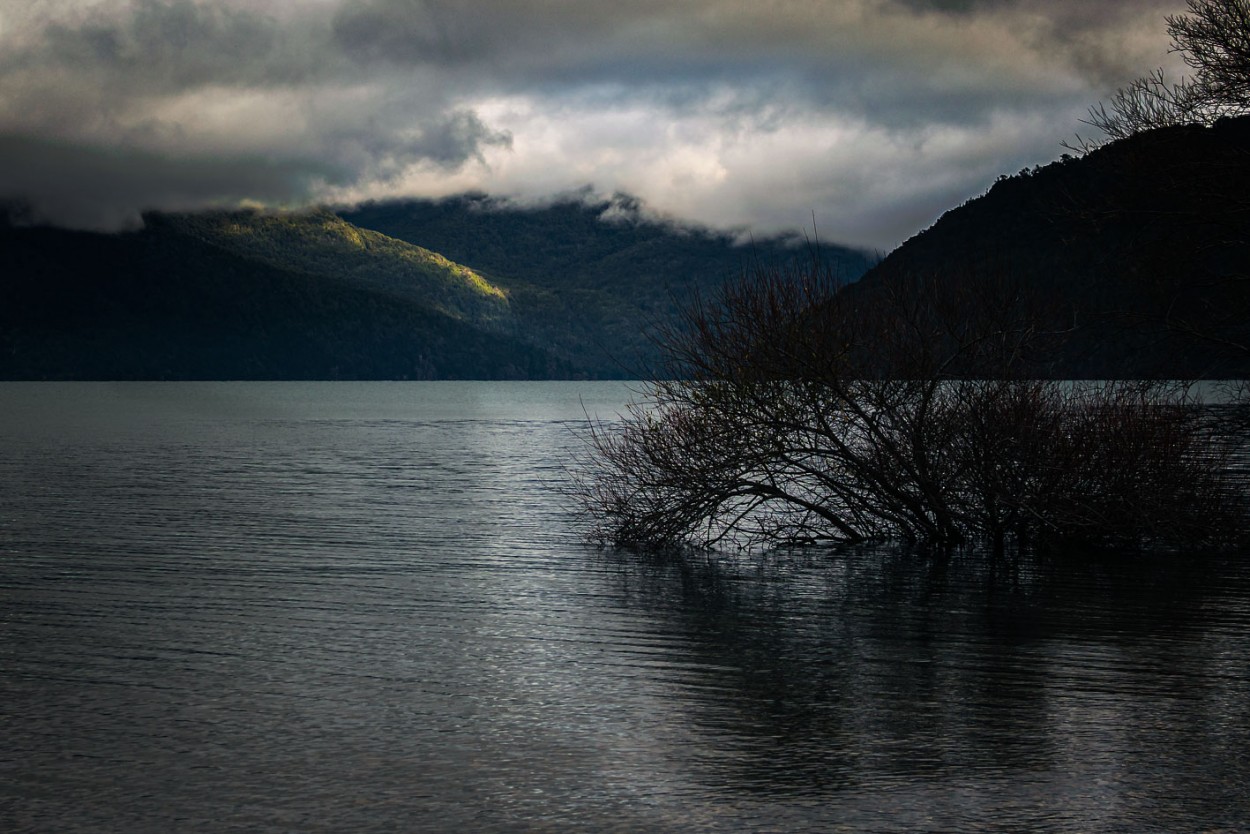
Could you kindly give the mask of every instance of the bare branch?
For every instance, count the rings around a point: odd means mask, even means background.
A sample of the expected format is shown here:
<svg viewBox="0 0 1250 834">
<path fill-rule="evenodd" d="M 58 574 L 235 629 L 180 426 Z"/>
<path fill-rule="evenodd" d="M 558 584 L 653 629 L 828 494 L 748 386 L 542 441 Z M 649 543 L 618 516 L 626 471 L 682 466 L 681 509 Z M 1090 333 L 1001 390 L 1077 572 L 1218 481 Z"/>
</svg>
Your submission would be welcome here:
<svg viewBox="0 0 1250 834">
<path fill-rule="evenodd" d="M 1169 81 L 1161 69 L 1135 80 L 1115 94 L 1109 102 L 1096 105 L 1082 121 L 1104 133 L 1103 140 L 1076 138 L 1074 142 L 1062 142 L 1063 147 L 1085 154 L 1108 142 L 1121 139 L 1146 130 L 1194 123 L 1210 125 L 1222 117 L 1240 115 L 1250 110 L 1250 0 L 1187 0 L 1188 14 L 1167 16 L 1167 30 L 1172 39 L 1170 51 L 1179 53 L 1193 74 L 1176 82 Z"/>
<path fill-rule="evenodd" d="M 1160 383 L 1077 386 L 1029 378 L 1029 357 L 1043 351 L 1054 335 L 1041 324 L 1039 303 L 993 270 L 904 280 L 874 288 L 845 288 L 817 271 L 759 270 L 711 300 L 696 299 L 686 313 L 685 328 L 667 333 L 674 367 L 685 371 L 651 383 L 649 400 L 633 409 L 618 429 L 593 429 L 591 463 L 579 494 L 604 544 L 637 546 L 790 544 L 898 539 L 944 546 L 974 541 L 1005 545 L 1077 540 L 1118 546 L 1207 541 L 1244 528 L 1241 492 L 1228 488 L 1225 443 L 1192 418 L 1183 389 Z"/>
</svg>

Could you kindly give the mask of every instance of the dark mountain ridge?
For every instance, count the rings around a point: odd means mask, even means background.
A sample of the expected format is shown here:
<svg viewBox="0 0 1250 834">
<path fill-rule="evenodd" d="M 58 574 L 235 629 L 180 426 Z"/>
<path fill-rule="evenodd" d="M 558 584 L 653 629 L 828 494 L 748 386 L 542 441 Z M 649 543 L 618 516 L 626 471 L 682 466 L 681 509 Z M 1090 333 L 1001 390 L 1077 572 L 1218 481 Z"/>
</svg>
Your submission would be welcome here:
<svg viewBox="0 0 1250 834">
<path fill-rule="evenodd" d="M 867 296 L 917 280 L 937 282 L 955 293 L 995 275 L 1011 283 L 1036 306 L 1041 325 L 1063 335 L 1059 348 L 1038 370 L 1039 375 L 1067 378 L 1240 378 L 1250 374 L 1250 117 L 1223 120 L 1209 128 L 1196 125 L 1166 128 L 1135 135 L 1083 155 L 1000 179 L 987 193 L 945 213 L 934 225 L 904 243 L 864 276 L 853 291 Z"/>
<path fill-rule="evenodd" d="M 646 376 L 660 357 L 649 333 L 697 294 L 709 294 L 757 264 L 773 266 L 817 257 L 848 281 L 871 266 L 867 253 L 770 237 L 741 245 L 729 234 L 649 217 L 633 198 L 594 199 L 581 194 L 540 207 L 517 207 L 479 195 L 370 204 L 338 212 L 214 212 L 192 215 L 149 215 L 143 231 L 111 235 L 25 227 L 0 219 L 0 379 L 548 378 Z M 974 308 L 987 275 L 1034 307 L 1038 327 L 1063 336 L 1049 355 L 1037 358 L 1036 375 L 1078 378 L 1171 377 L 1245 377 L 1250 364 L 1250 117 L 1149 132 L 1001 180 L 893 251 L 847 291 L 870 303 L 909 292 L 909 282 L 927 281 Z"/>
</svg>

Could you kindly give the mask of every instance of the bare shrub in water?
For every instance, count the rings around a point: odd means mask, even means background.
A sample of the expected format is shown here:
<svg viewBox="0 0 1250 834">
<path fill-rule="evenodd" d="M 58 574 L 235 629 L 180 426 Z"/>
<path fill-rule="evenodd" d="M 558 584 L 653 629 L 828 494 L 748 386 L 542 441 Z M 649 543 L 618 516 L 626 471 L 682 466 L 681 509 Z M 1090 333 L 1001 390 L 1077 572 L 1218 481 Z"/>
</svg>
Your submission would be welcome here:
<svg viewBox="0 0 1250 834">
<path fill-rule="evenodd" d="M 1228 475 L 1229 443 L 1208 428 L 1183 387 L 1162 383 L 1074 384 L 1037 378 L 1049 348 L 1063 335 L 1040 325 L 1039 305 L 1011 282 L 992 272 L 965 275 L 947 292 L 936 282 L 916 279 L 890 289 L 844 287 L 816 268 L 805 272 L 765 271 L 726 289 L 713 303 L 695 299 L 682 323 L 662 335 L 672 365 L 618 424 L 592 426 L 589 461 L 577 491 L 602 543 L 624 546 L 793 544 L 897 539 L 942 546 L 964 543 L 1039 545 L 1073 542 L 1119 547 L 1212 543 L 1233 536 L 1243 525 L 1240 491 Z"/>
</svg>

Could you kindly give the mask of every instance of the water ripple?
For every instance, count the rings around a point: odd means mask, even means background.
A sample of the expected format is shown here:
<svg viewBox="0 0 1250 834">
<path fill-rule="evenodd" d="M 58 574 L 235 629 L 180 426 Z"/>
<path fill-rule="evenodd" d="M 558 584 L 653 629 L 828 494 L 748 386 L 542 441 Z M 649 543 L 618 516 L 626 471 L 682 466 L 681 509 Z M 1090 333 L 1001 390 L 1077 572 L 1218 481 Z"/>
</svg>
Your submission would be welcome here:
<svg viewBox="0 0 1250 834">
<path fill-rule="evenodd" d="M 940 566 L 888 549 L 733 560 L 647 559 L 590 550 L 560 493 L 584 402 L 610 414 L 628 394 L 620 385 L 404 384 L 0 385 L 0 670 L 0 827 L 7 831 L 768 831 L 1158 831 L 1244 829 L 1250 818 L 1250 665 L 1250 579 L 1244 566 L 1094 568 L 1056 573 L 1025 567 L 1004 573 L 973 557 Z"/>
</svg>

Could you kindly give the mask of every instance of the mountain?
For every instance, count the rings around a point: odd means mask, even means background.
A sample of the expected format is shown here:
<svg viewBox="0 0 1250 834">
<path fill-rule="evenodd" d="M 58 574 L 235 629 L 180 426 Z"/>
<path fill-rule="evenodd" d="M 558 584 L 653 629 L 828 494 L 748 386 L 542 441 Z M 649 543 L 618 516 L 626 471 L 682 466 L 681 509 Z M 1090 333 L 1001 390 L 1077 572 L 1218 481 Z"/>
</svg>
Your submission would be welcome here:
<svg viewBox="0 0 1250 834">
<path fill-rule="evenodd" d="M 1244 377 L 1250 374 L 1250 117 L 1223 120 L 1211 127 L 1172 127 L 1135 135 L 1083 155 L 1000 179 L 986 194 L 946 213 L 939 221 L 889 254 L 850 290 L 866 298 L 920 280 L 944 287 L 948 296 L 973 307 L 980 303 L 974 296 L 987 279 L 1009 284 L 1035 307 L 1041 326 L 1062 335 L 1061 346 L 1038 374 L 1066 378 Z"/>
<path fill-rule="evenodd" d="M 742 243 L 728 233 L 649 216 L 638 200 L 625 194 L 601 199 L 580 192 L 543 206 L 525 208 L 476 193 L 437 200 L 414 200 L 372 203 L 339 214 L 354 225 L 432 249 L 473 269 L 506 290 L 517 319 L 536 342 L 596 377 L 646 377 L 661 357 L 652 334 L 697 293 L 708 294 L 758 263 L 773 266 L 816 258 L 847 281 L 856 279 L 874 260 L 864 251 L 773 236 Z"/>
<path fill-rule="evenodd" d="M 782 258 L 809 257 L 806 251 L 771 239 L 752 249 L 735 245 L 729 235 L 645 219 L 636 203 L 562 202 L 541 210 L 507 208 L 468 196 L 451 200 L 370 206 L 340 216 L 323 209 L 301 212 L 242 211 L 147 215 L 141 232 L 101 234 L 14 225 L 0 217 L 0 379 L 620 378 L 644 371 L 658 355 L 647 328 L 670 317 L 678 303 L 737 275 L 752 257 Z M 857 276 L 867 262 L 861 253 L 824 247 Z"/>
<path fill-rule="evenodd" d="M 505 331 L 513 329 L 511 311 L 505 293 L 472 270 L 451 261 L 437 253 L 366 229 L 358 229 L 329 211 L 323 209 L 304 212 L 211 212 L 195 214 L 148 215 L 146 225 L 149 230 L 167 229 L 277 268 L 333 277 L 344 283 L 389 295 L 409 298 L 442 314 L 492 330 Z"/>
<path fill-rule="evenodd" d="M 114 235 L 25 227 L 0 219 L 0 379 L 342 378 L 494 378 L 625 377 L 647 375 L 660 354 L 649 335 L 686 303 L 759 264 L 771 266 L 817 258 L 851 284 L 847 291 L 869 301 L 904 295 L 921 282 L 944 288 L 947 299 L 974 309 L 990 304 L 983 292 L 987 278 L 1033 305 L 1037 327 L 1063 336 L 1054 352 L 1038 362 L 1036 374 L 1063 377 L 1245 376 L 1250 373 L 1250 117 L 1142 133 L 1083 155 L 1000 179 L 987 193 L 954 209 L 871 268 L 869 255 L 850 249 L 769 238 L 742 245 L 730 234 L 651 217 L 632 197 L 595 198 L 582 193 L 538 207 L 521 207 L 478 195 L 364 205 L 349 211 L 152 214 L 141 231 Z"/>
<path fill-rule="evenodd" d="M 150 216 L 143 232 L 102 234 L 0 225 L 0 379 L 303 379 L 540 378 L 573 374 L 575 369 L 502 329 L 509 314 L 502 292 L 464 268 L 404 244 L 357 231 L 328 214 L 283 217 L 238 212 L 234 215 Z M 356 243 L 378 251 L 373 259 L 350 254 Z"/>
</svg>

